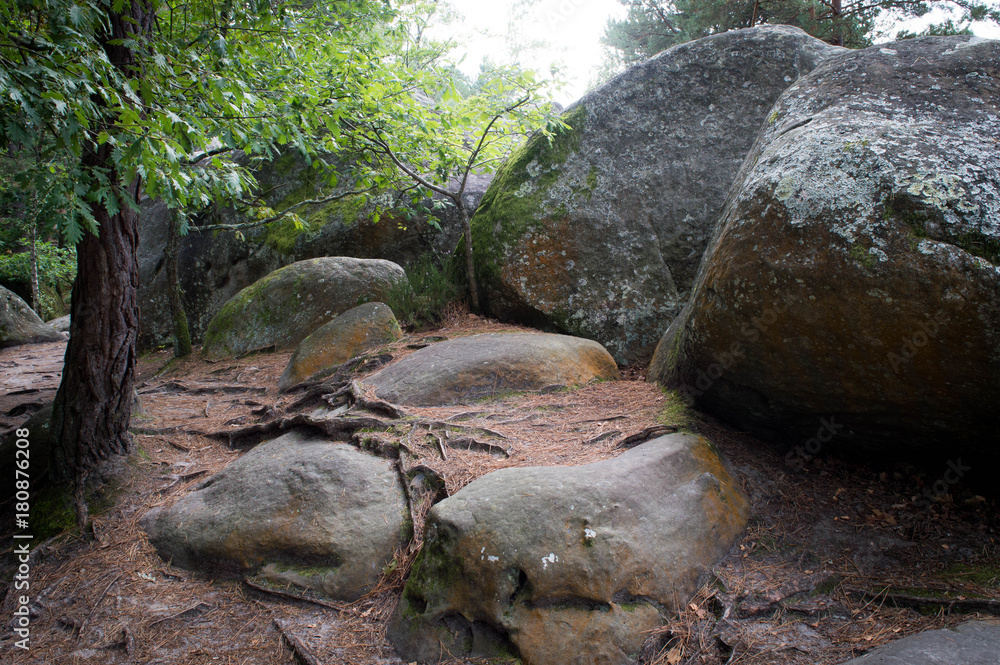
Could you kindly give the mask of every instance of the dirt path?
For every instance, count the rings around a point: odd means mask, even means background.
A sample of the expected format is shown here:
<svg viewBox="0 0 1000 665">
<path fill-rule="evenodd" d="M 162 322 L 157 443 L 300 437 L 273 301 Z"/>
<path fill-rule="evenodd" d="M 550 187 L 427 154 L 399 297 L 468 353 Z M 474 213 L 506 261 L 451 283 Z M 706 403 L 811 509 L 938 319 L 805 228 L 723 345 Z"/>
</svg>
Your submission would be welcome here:
<svg viewBox="0 0 1000 665">
<path fill-rule="evenodd" d="M 698 419 L 680 423 L 711 437 L 732 463 L 754 505 L 754 514 L 744 540 L 706 577 L 704 586 L 688 607 L 648 640 L 642 663 L 785 664 L 833 665 L 904 635 L 1000 611 L 1000 559 L 997 504 L 955 485 L 950 495 L 929 500 L 923 490 L 935 477 L 909 468 L 873 469 L 825 457 L 789 466 L 784 450 L 752 439 L 718 423 Z M 402 584 L 406 560 L 368 597 L 352 604 L 331 603 L 328 607 L 262 593 L 232 579 L 213 580 L 169 565 L 157 558 L 137 522 L 153 506 L 171 501 L 242 453 L 205 433 L 236 430 L 266 419 L 298 397 L 278 395 L 275 386 L 290 354 L 276 352 L 213 364 L 194 358 L 172 363 L 167 352 L 142 358 L 138 384 L 144 411 L 134 419 L 135 445 L 132 479 L 109 510 L 96 516 L 92 534 L 66 534 L 37 549 L 32 562 L 32 646 L 29 653 L 13 649 L 8 627 L 13 598 L 8 592 L 0 610 L 0 659 L 15 663 L 294 663 L 291 644 L 320 664 L 400 664 L 383 633 Z M 655 387 L 633 379 L 544 395 L 519 395 L 495 402 L 419 411 L 424 418 L 443 420 L 453 418 L 502 433 L 507 456 L 455 449 L 442 461 L 431 439 L 410 438 L 416 462 L 432 465 L 446 478 L 450 493 L 499 466 L 534 464 L 581 464 L 620 453 L 616 443 L 648 426 L 690 416 Z M 51 344 L 0 353 L 0 382 L 37 392 L 11 396 L 41 401 L 55 386 L 54 359 L 61 359 L 60 344 Z M 472 320 L 434 334 L 448 336 L 504 328 L 490 322 Z M 411 337 L 392 350 L 396 358 L 410 352 Z"/>
<path fill-rule="evenodd" d="M 66 341 L 20 346 L 0 349 L 0 440 L 17 427 L 44 405 L 53 401 L 60 381 Z"/>
</svg>

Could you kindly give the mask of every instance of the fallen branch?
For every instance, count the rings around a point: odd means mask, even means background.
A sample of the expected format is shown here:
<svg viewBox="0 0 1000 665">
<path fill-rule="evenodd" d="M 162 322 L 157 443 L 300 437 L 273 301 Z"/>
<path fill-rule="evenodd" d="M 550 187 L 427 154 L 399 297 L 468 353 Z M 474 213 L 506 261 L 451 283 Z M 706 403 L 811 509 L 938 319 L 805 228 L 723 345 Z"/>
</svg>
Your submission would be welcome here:
<svg viewBox="0 0 1000 665">
<path fill-rule="evenodd" d="M 77 636 L 77 641 L 79 641 L 82 636 L 87 624 L 98 607 L 112 586 L 124 575 L 120 572 L 105 588 L 103 592 L 99 596 L 91 609 L 79 626 Z"/>
<path fill-rule="evenodd" d="M 411 417 L 413 415 L 406 411 L 399 406 L 383 400 L 375 398 L 369 398 L 365 396 L 357 381 L 352 380 L 349 386 L 350 392 L 354 400 L 355 406 L 396 419 L 401 419 Z"/>
<path fill-rule="evenodd" d="M 585 441 L 583 445 L 591 445 L 597 443 L 606 439 L 612 438 L 616 436 L 621 435 L 621 432 L 617 430 L 612 430 L 603 433 L 595 437 Z"/>
<path fill-rule="evenodd" d="M 161 618 L 150 623 L 148 627 L 151 627 L 163 622 L 181 617 L 188 613 L 196 611 L 203 607 L 210 610 L 212 606 L 204 602 L 199 602 L 194 605 L 169 616 Z"/>
<path fill-rule="evenodd" d="M 977 611 L 996 615 L 1000 615 L 1000 600 L 979 598 L 932 597 L 886 592 L 875 592 L 863 589 L 854 589 L 844 588 L 846 595 L 861 599 L 864 602 L 876 600 L 880 602 L 892 602 L 898 607 L 918 609 L 929 606 L 944 608 L 949 614 L 955 609 L 970 612 Z M 935 592 L 928 588 L 927 592 Z"/>
<path fill-rule="evenodd" d="M 668 425 L 654 425 L 627 437 L 617 444 L 617 448 L 629 448 L 638 445 L 663 434 L 675 432 L 678 430 L 678 426 Z"/>
<path fill-rule="evenodd" d="M 293 652 L 297 660 L 304 665 L 323 665 L 305 644 L 288 629 L 280 619 L 274 617 L 273 622 L 274 626 Z"/>
<path fill-rule="evenodd" d="M 474 451 L 484 452 L 492 455 L 495 454 L 505 457 L 509 457 L 509 451 L 502 447 L 492 443 L 480 441 L 471 437 L 458 437 L 457 439 L 448 439 L 448 446 L 453 448 Z"/>
<path fill-rule="evenodd" d="M 310 597 L 294 594 L 276 589 L 272 589 L 255 583 L 245 578 L 241 581 L 247 587 L 259 592 L 269 595 L 284 599 L 303 602 L 334 610 L 340 613 L 348 610 L 346 604 L 337 604 Z"/>
<path fill-rule="evenodd" d="M 186 392 L 194 395 L 203 394 L 229 394 L 246 393 L 263 394 L 267 392 L 267 387 L 245 385 L 223 384 L 219 385 L 203 384 L 186 384 L 173 380 L 155 387 L 143 390 L 138 394 L 153 394 L 167 392 Z"/>
</svg>

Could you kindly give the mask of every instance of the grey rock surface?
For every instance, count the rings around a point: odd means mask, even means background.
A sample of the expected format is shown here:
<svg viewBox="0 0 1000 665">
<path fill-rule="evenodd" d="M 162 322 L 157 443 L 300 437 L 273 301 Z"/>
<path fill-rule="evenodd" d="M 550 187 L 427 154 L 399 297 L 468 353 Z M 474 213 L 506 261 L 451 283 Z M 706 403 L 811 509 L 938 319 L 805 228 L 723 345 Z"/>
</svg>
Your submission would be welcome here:
<svg viewBox="0 0 1000 665">
<path fill-rule="evenodd" d="M 376 582 L 398 546 L 404 543 L 406 503 L 395 473 L 388 462 L 341 443 L 334 443 L 315 435 L 294 431 L 259 445 L 171 505 L 154 509 L 142 518 L 142 525 L 161 558 L 185 569 L 256 574 L 278 585 L 291 585 L 347 600 L 357 599 Z"/>
<path fill-rule="evenodd" d="M 1000 42 L 968 36 L 911 39 L 850 53 L 824 64 L 792 86 L 775 104 L 767 125 L 744 166 L 701 268 L 692 299 L 661 340 L 649 372 L 650 378 L 689 394 L 698 406 L 762 435 L 806 442 L 832 416 L 837 429 L 825 439 L 828 447 L 883 453 L 939 452 L 943 442 L 954 452 L 995 454 L 1000 428 L 995 412 L 1000 399 L 1000 66 Z"/>
<path fill-rule="evenodd" d="M 206 332 L 203 354 L 210 359 L 243 354 L 272 346 L 287 347 L 296 345 L 318 328 L 338 315 L 364 302 L 381 300 L 394 288 L 408 288 L 404 271 L 398 264 L 378 259 L 358 259 L 347 257 L 323 257 L 298 262 L 279 269 L 239 292 L 225 304 L 211 321 Z"/>
<path fill-rule="evenodd" d="M 454 404 L 499 396 L 512 392 L 536 390 L 555 385 L 568 387 L 582 385 L 592 380 L 619 379 L 618 368 L 611 356 L 601 345 L 591 340 L 563 335 L 540 333 L 486 333 L 439 342 L 419 350 L 365 379 L 379 397 L 396 403 L 425 406 Z"/>
<path fill-rule="evenodd" d="M 27 303 L 18 296 L 4 287 L 0 287 L 0 348 L 36 343 L 42 343 L 63 340 L 67 336 L 43 322 Z"/>
<path fill-rule="evenodd" d="M 970 621 L 951 629 L 934 630 L 907 637 L 881 647 L 864 656 L 847 661 L 841 665 L 997 665 L 1000 661 L 1000 621 Z"/>
<path fill-rule="evenodd" d="M 393 342 L 403 336 L 399 324 L 388 305 L 372 301 L 346 311 L 320 327 L 299 343 L 291 357 L 285 371 L 279 379 L 279 389 L 285 390 L 307 379 L 319 379 L 331 370 L 368 350 Z"/>
<path fill-rule="evenodd" d="M 48 321 L 47 324 L 59 332 L 63 332 L 68 333 L 70 328 L 71 319 L 71 315 L 68 314 Z"/>
<path fill-rule="evenodd" d="M 619 363 L 648 361 L 661 334 L 685 302 L 698 266 L 732 182 L 775 100 L 791 83 L 826 59 L 844 52 L 789 26 L 766 26 L 721 34 L 676 46 L 626 71 L 570 106 L 562 116 L 572 129 L 557 135 L 551 144 L 539 134 L 511 156 L 498 173 L 473 219 L 474 246 L 486 302 L 494 315 L 594 339 L 605 345 Z"/>
<path fill-rule="evenodd" d="M 423 549 L 413 567 L 397 612 L 387 635 L 405 661 L 435 663 L 447 657 L 514 655 L 529 665 L 608 664 L 632 663 L 649 630 L 662 624 L 662 614 L 681 608 L 695 590 L 698 576 L 728 551 L 743 530 L 750 509 L 727 467 L 708 440 L 691 434 L 672 434 L 639 446 L 615 458 L 582 466 L 507 468 L 483 476 L 434 506 L 428 517 Z"/>
</svg>

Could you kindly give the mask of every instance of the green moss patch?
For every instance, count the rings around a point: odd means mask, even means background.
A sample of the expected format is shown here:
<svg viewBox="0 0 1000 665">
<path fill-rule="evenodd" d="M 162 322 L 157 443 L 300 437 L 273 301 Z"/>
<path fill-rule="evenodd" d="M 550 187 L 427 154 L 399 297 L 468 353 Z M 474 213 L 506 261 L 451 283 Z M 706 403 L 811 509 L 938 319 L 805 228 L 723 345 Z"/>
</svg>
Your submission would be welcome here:
<svg viewBox="0 0 1000 665">
<path fill-rule="evenodd" d="M 563 119 L 570 128 L 557 132 L 550 138 L 539 133 L 534 135 L 520 148 L 511 155 L 497 173 L 472 219 L 474 255 L 481 279 L 490 282 L 499 282 L 501 251 L 517 242 L 529 229 L 539 227 L 546 218 L 564 216 L 565 210 L 546 210 L 544 206 L 549 189 L 556 183 L 562 172 L 559 167 L 574 153 L 579 150 L 582 130 L 588 114 L 585 106 L 580 105 L 563 115 Z M 596 186 L 597 173 L 593 172 L 588 178 L 588 187 Z M 463 245 L 457 251 L 465 250 Z"/>
</svg>

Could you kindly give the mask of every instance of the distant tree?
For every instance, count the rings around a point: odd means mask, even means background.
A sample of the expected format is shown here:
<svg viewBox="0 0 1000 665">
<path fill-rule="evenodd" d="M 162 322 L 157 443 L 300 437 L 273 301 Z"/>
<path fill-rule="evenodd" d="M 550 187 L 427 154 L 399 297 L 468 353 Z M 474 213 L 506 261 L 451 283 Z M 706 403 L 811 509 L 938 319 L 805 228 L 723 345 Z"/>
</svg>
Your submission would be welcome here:
<svg viewBox="0 0 1000 665">
<path fill-rule="evenodd" d="M 411 190 L 414 201 L 432 193 L 443 197 L 457 209 L 463 232 L 465 273 L 471 306 L 474 311 L 481 310 L 474 264 L 470 214 L 464 198 L 470 175 L 491 171 L 531 132 L 538 130 L 548 134 L 563 126 L 553 105 L 541 94 L 547 83 L 536 79 L 534 73 L 515 66 L 485 65 L 469 96 L 462 96 L 448 77 L 437 76 L 432 69 L 415 74 L 408 87 L 421 89 L 422 93 L 405 96 L 407 103 L 376 117 L 375 121 L 359 126 L 362 150 L 381 158 L 372 165 L 380 170 L 377 179 L 383 188 Z"/>
<path fill-rule="evenodd" d="M 608 47 L 608 68 L 615 69 L 640 61 L 676 44 L 729 30 L 745 28 L 764 23 L 794 25 L 829 43 L 852 48 L 871 46 L 878 18 L 888 13 L 900 19 L 924 16 L 936 6 L 953 10 L 958 14 L 930 30 L 929 34 L 950 34 L 967 30 L 971 21 L 988 20 L 1000 23 L 1000 13 L 996 5 L 976 0 L 634 0 L 618 0 L 629 9 L 626 18 L 609 20 L 602 42 Z"/>
</svg>

